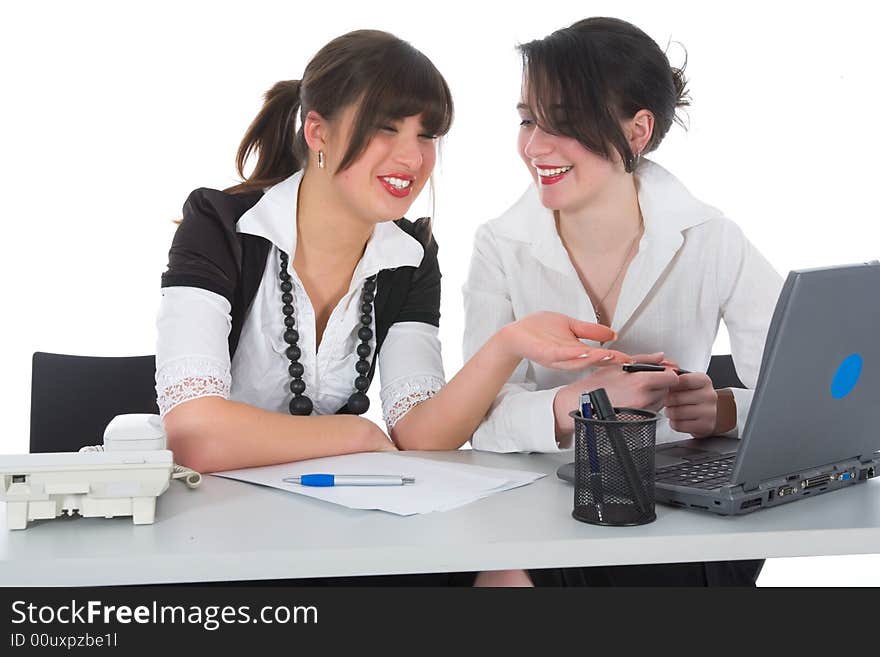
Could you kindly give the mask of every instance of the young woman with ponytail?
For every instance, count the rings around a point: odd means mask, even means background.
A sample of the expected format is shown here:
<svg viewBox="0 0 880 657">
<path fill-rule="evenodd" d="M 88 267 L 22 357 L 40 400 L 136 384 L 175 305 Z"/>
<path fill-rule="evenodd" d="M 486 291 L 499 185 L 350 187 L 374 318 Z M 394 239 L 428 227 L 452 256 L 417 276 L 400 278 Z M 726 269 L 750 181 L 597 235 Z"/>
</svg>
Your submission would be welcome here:
<svg viewBox="0 0 880 657">
<path fill-rule="evenodd" d="M 477 229 L 471 268 L 465 287 L 465 358 L 477 353 L 498 328 L 536 311 L 559 311 L 609 326 L 617 335 L 613 347 L 637 355 L 636 360 L 669 365 L 669 358 L 693 373 L 677 375 L 673 369 L 629 374 L 616 367 L 560 372 L 535 364 L 521 365 L 510 378 L 472 439 L 474 448 L 495 451 L 556 451 L 569 445 L 573 429 L 570 413 L 582 391 L 605 387 L 614 405 L 663 410 L 670 423 L 658 429 L 658 442 L 725 433 L 735 436 L 747 416 L 752 390 L 715 390 L 706 372 L 720 319 L 727 325 L 737 373 L 749 389 L 755 385 L 769 322 L 783 281 L 738 227 L 714 208 L 697 200 L 672 174 L 643 156 L 657 148 L 676 119 L 676 109 L 689 103 L 683 70 L 672 67 L 660 47 L 638 27 L 613 18 L 589 18 L 519 47 L 524 65 L 520 110 L 519 152 L 534 182 L 511 210 Z M 626 567 L 500 572 L 490 576 L 491 583 L 603 585 L 754 584 L 761 562 Z"/>
<path fill-rule="evenodd" d="M 380 31 L 356 31 L 332 40 L 308 63 L 301 81 L 278 82 L 266 95 L 266 103 L 247 131 L 236 159 L 243 182 L 225 191 L 198 188 L 187 199 L 162 280 L 162 297 L 158 319 L 156 395 L 175 460 L 206 472 L 373 450 L 457 448 L 471 436 L 501 387 L 523 358 L 563 370 L 626 360 L 626 355 L 585 345 L 580 338 L 602 342 L 614 337 L 610 329 L 552 313 L 533 314 L 498 330 L 449 383 L 445 383 L 438 339 L 440 272 L 429 220 L 401 220 L 432 174 L 437 139 L 449 130 L 454 108 L 446 82 L 426 56 L 402 40 Z M 382 373 L 382 410 L 391 440 L 379 426 L 359 416 L 370 406 L 366 393 L 377 367 Z M 248 176 L 244 167 L 253 155 L 257 162 Z"/>
</svg>

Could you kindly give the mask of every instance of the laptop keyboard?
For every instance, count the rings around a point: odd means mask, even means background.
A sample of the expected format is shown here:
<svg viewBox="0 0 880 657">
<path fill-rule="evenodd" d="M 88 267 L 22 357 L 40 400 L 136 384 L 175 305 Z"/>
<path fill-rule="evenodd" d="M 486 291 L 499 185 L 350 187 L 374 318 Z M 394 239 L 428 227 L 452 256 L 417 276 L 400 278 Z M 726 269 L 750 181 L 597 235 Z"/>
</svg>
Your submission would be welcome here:
<svg viewBox="0 0 880 657">
<path fill-rule="evenodd" d="M 737 454 L 731 454 L 720 458 L 695 462 L 689 462 L 657 469 L 655 473 L 655 481 L 708 490 L 719 488 L 730 482 Z"/>
</svg>

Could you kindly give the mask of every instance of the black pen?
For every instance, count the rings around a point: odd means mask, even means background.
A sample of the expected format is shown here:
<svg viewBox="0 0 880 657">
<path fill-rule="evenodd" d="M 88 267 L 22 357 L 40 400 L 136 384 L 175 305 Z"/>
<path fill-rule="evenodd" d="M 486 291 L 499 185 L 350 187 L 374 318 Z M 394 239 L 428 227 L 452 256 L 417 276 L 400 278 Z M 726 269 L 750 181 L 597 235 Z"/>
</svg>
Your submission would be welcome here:
<svg viewBox="0 0 880 657">
<path fill-rule="evenodd" d="M 612 445 L 615 454 L 632 493 L 636 505 L 643 514 L 647 514 L 649 510 L 649 502 L 631 454 L 618 427 L 610 425 L 606 427 L 606 434 Z M 602 387 L 589 393 L 592 408 L 599 420 L 613 422 L 617 421 L 617 416 L 606 392 Z"/>
<path fill-rule="evenodd" d="M 667 367 L 658 364 L 638 363 L 630 363 L 622 365 L 623 371 L 628 373 L 647 372 L 663 372 Z M 675 373 L 678 375 L 688 374 L 692 372 L 683 369 L 674 369 Z"/>
</svg>

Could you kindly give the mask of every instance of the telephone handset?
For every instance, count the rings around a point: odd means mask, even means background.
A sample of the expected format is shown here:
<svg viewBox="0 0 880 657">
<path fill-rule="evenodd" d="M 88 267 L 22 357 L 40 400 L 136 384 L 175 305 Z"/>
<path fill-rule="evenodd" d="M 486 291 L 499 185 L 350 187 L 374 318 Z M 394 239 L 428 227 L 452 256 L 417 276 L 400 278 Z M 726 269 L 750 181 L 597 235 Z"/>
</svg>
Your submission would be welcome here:
<svg viewBox="0 0 880 657">
<path fill-rule="evenodd" d="M 160 416 L 153 414 L 125 414 L 114 417 L 105 429 L 103 437 L 103 445 L 82 447 L 79 452 L 100 452 L 143 451 L 166 450 L 166 437 Z M 188 488 L 194 489 L 200 485 L 202 478 L 200 473 L 180 465 L 174 464 L 171 479 L 182 479 Z"/>
<path fill-rule="evenodd" d="M 0 500 L 6 501 L 8 529 L 25 529 L 30 520 L 49 519 L 76 513 L 84 517 L 100 517 L 131 516 L 135 524 L 153 524 L 155 517 L 156 498 L 166 490 L 173 479 L 182 479 L 189 488 L 197 488 L 201 482 L 201 474 L 174 464 L 172 452 L 165 448 L 165 436 L 159 416 L 147 414 L 129 414 L 115 417 L 106 427 L 103 446 L 84 447 L 78 452 L 25 454 L 0 456 Z"/>
</svg>

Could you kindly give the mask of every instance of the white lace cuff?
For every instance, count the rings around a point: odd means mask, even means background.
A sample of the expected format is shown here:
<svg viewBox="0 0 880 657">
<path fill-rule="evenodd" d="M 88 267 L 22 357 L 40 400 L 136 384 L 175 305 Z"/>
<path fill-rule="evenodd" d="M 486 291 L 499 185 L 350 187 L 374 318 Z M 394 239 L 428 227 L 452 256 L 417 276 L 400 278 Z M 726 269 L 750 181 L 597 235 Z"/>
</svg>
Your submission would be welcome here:
<svg viewBox="0 0 880 657">
<path fill-rule="evenodd" d="M 229 398 L 231 382 L 230 366 L 214 359 L 195 357 L 187 357 L 174 360 L 156 372 L 157 404 L 162 417 L 180 403 L 204 396 L 219 396 L 225 399 Z"/>
<path fill-rule="evenodd" d="M 382 402 L 383 416 L 389 432 L 407 412 L 420 403 L 432 397 L 446 384 L 442 378 L 432 375 L 425 375 L 398 380 L 382 389 L 380 394 Z"/>
</svg>

